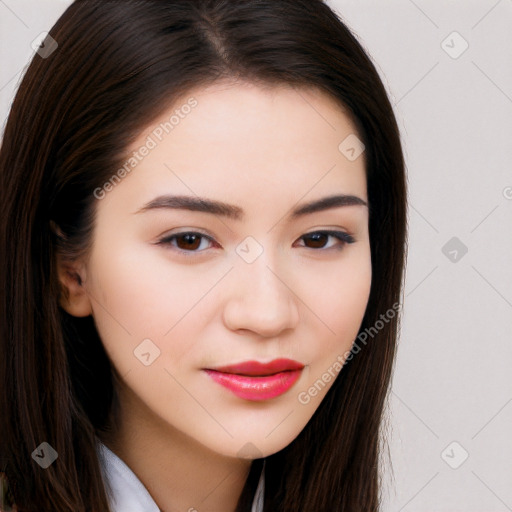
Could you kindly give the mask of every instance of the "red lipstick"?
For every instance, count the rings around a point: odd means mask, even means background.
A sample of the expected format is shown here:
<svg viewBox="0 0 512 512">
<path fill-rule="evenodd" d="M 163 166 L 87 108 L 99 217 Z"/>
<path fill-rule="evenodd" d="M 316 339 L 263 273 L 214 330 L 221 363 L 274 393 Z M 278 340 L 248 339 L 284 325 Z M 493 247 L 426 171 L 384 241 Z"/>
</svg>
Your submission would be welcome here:
<svg viewBox="0 0 512 512">
<path fill-rule="evenodd" d="M 274 398 L 288 391 L 300 376 L 304 365 L 296 361 L 288 359 L 276 359 L 267 363 L 261 363 L 257 361 L 248 361 L 222 367 L 203 369 L 211 378 L 241 398 L 252 401 L 262 401 Z"/>
</svg>

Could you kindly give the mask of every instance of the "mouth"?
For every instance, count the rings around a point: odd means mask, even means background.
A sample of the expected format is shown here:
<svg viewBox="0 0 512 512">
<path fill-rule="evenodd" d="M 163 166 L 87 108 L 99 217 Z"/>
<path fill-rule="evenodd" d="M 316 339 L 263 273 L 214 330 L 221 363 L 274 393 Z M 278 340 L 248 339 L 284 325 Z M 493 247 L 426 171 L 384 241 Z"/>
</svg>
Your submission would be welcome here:
<svg viewBox="0 0 512 512">
<path fill-rule="evenodd" d="M 260 401 L 269 400 L 283 394 L 290 389 L 301 375 L 304 365 L 290 359 L 277 359 L 265 364 L 255 361 L 248 361 L 232 365 L 203 369 L 214 381 L 227 389 L 240 398 L 251 401 Z"/>
</svg>

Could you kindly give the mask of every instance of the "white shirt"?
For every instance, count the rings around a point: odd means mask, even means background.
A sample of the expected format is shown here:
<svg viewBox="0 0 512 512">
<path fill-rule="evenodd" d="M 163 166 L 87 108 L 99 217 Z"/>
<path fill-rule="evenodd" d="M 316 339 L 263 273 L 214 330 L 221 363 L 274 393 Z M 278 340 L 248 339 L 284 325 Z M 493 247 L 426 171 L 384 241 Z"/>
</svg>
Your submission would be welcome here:
<svg viewBox="0 0 512 512">
<path fill-rule="evenodd" d="M 161 512 L 146 488 L 124 461 L 123 461 L 104 444 L 98 440 L 97 447 L 98 455 L 104 480 L 106 484 L 111 512 Z M 264 466 L 263 468 L 252 505 L 251 512 L 263 512 L 264 486 Z"/>
</svg>

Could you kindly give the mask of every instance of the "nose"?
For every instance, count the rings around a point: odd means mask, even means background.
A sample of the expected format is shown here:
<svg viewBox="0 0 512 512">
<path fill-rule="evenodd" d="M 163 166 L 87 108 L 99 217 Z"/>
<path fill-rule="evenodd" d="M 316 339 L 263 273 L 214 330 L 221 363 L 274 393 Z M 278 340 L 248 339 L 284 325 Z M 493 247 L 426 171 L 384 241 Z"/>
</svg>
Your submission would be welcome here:
<svg viewBox="0 0 512 512">
<path fill-rule="evenodd" d="M 275 265 L 271 266 L 269 260 L 262 256 L 250 264 L 239 262 L 239 266 L 232 276 L 234 280 L 230 289 L 229 297 L 224 309 L 224 324 L 233 331 L 244 330 L 252 331 L 263 337 L 274 337 L 279 335 L 283 330 L 296 328 L 299 320 L 298 299 L 293 290 L 293 284 L 288 282 L 286 278 L 290 273 L 275 269 Z"/>
</svg>

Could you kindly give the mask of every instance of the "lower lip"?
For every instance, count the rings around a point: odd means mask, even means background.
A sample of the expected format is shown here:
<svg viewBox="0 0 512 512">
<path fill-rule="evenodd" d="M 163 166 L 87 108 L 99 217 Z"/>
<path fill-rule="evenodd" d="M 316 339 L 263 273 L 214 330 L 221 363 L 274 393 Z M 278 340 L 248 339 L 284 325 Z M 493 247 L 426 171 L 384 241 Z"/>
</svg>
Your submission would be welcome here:
<svg viewBox="0 0 512 512">
<path fill-rule="evenodd" d="M 301 376 L 302 369 L 282 372 L 273 375 L 263 376 L 249 376 L 226 373 L 206 369 L 205 372 L 214 380 L 229 390 L 240 398 L 252 401 L 260 401 L 269 400 L 283 394 L 291 388 L 296 381 Z"/>
</svg>

